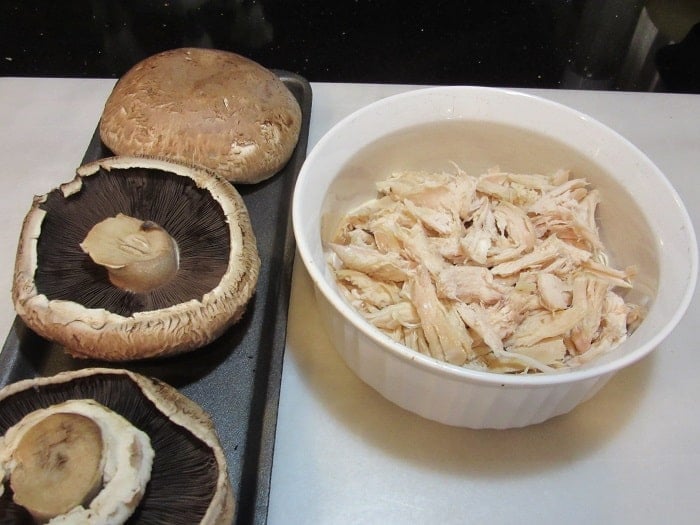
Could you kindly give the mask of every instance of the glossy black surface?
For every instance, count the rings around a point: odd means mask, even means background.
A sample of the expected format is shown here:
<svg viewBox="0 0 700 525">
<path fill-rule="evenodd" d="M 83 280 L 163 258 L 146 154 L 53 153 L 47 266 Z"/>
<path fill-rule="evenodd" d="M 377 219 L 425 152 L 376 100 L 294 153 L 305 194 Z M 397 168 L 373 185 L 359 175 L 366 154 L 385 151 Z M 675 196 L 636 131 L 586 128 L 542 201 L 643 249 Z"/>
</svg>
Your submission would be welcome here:
<svg viewBox="0 0 700 525">
<path fill-rule="evenodd" d="M 268 67 L 290 70 L 312 81 L 490 85 L 494 86 L 700 92 L 700 9 L 699 0 L 549 0 L 435 1 L 425 2 L 353 0 L 64 0 L 4 0 L 0 6 L 0 71 L 1 75 L 104 77 L 118 77 L 141 58 L 165 49 L 184 46 L 213 47 L 242 53 Z"/>
</svg>

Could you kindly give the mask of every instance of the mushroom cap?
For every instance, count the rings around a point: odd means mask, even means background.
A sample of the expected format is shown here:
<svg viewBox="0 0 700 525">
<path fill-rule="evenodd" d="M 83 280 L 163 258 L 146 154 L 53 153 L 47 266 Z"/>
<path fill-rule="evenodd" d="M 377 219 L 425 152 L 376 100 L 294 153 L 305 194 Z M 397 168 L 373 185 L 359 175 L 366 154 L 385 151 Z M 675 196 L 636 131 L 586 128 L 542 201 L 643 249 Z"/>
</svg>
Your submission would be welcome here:
<svg viewBox="0 0 700 525">
<path fill-rule="evenodd" d="M 155 453 L 149 486 L 134 516 L 136 522 L 173 523 L 230 524 L 235 513 L 235 504 L 224 453 L 210 417 L 201 407 L 166 383 L 127 370 L 100 368 L 86 368 L 76 371 L 62 372 L 53 376 L 22 380 L 0 389 L 0 435 L 30 412 L 73 399 L 90 399 L 105 406 L 130 421 L 132 425 L 149 435 Z M 0 510 L 7 510 L 7 515 L 23 513 L 12 502 L 4 497 L 0 501 Z"/>
<path fill-rule="evenodd" d="M 110 157 L 81 166 L 73 180 L 44 195 L 35 197 L 23 224 L 16 257 L 12 294 L 16 311 L 28 327 L 43 337 L 61 344 L 74 357 L 121 361 L 168 355 L 189 351 L 208 344 L 239 320 L 255 290 L 260 266 L 255 237 L 246 207 L 240 195 L 228 181 L 203 169 L 160 159 L 140 157 Z M 94 263 L 79 247 L 87 232 L 96 223 L 119 212 L 158 223 L 167 230 L 179 245 L 180 267 L 170 283 L 148 293 L 127 292 L 111 284 L 103 268 Z"/>
<path fill-rule="evenodd" d="M 284 166 L 291 156 L 298 140 L 301 126 L 301 109 L 294 96 L 277 76 L 256 62 L 234 53 L 213 49 L 181 48 L 166 51 L 149 57 L 138 63 L 122 76 L 107 99 L 99 126 L 100 136 L 105 145 L 117 155 L 146 155 L 164 157 L 200 165 L 216 172 L 232 182 L 243 183 L 256 183 L 272 176 Z"/>
</svg>

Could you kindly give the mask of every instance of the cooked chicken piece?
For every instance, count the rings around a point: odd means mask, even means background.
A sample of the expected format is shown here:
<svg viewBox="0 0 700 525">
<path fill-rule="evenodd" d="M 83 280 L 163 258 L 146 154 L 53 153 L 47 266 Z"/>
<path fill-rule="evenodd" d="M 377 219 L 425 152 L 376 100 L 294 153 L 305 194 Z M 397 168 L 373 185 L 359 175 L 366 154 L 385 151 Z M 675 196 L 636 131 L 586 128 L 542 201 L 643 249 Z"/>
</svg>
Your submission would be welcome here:
<svg viewBox="0 0 700 525">
<path fill-rule="evenodd" d="M 636 330 L 636 329 L 643 320 L 646 314 L 646 309 L 639 305 L 627 303 L 626 305 L 628 309 L 627 320 L 627 332 L 631 333 Z"/>
<path fill-rule="evenodd" d="M 367 311 L 367 305 L 377 308 L 383 308 L 397 303 L 400 299 L 400 290 L 393 282 L 381 281 L 374 279 L 365 273 L 360 271 L 348 269 L 339 269 L 336 273 L 336 277 L 341 287 L 348 295 L 349 300 L 358 308 Z"/>
<path fill-rule="evenodd" d="M 408 229 L 400 229 L 397 233 L 397 237 L 402 244 L 404 256 L 408 259 L 425 268 L 433 275 L 439 274 L 447 264 L 440 254 L 433 249 L 427 238 L 425 230 L 418 225 Z"/>
<path fill-rule="evenodd" d="M 558 257 L 559 253 L 558 248 L 551 243 L 545 244 L 543 243 L 531 252 L 514 261 L 499 264 L 491 268 L 491 272 L 495 275 L 506 275 L 515 274 L 521 271 L 540 268 L 547 263 Z"/>
<path fill-rule="evenodd" d="M 571 171 L 567 169 L 560 169 L 548 176 L 552 179 L 551 180 L 553 186 L 559 186 L 563 184 L 570 179 L 571 175 Z"/>
<path fill-rule="evenodd" d="M 363 272 L 378 279 L 397 282 L 405 281 L 407 277 L 414 265 L 414 263 L 402 259 L 399 255 L 394 253 L 384 254 L 364 246 L 350 245 L 331 244 L 330 247 L 346 267 L 352 269 Z"/>
<path fill-rule="evenodd" d="M 586 180 L 581 178 L 575 178 L 573 179 L 569 179 L 555 186 L 548 191 L 543 193 L 543 197 L 548 198 L 552 198 L 561 196 L 565 197 L 574 191 L 581 190 L 581 189 L 585 190 L 588 184 Z"/>
<path fill-rule="evenodd" d="M 487 369 L 492 372 L 503 373 L 517 373 L 540 372 L 554 372 L 556 369 L 528 356 L 512 352 L 505 352 L 499 355 L 493 354 L 489 354 L 479 358 L 484 364 Z"/>
<path fill-rule="evenodd" d="M 369 248 L 375 249 L 377 248 L 374 236 L 366 231 L 361 229 L 357 229 L 347 232 L 347 235 L 350 245 L 359 246 L 365 246 Z"/>
<path fill-rule="evenodd" d="M 370 313 L 366 313 L 366 318 L 373 324 L 379 328 L 383 329 L 392 330 L 407 328 L 414 328 L 420 325 L 421 321 L 414 306 L 410 302 L 402 301 L 395 304 L 389 305 Z"/>
<path fill-rule="evenodd" d="M 540 310 L 525 318 L 522 323 L 518 326 L 510 337 L 505 341 L 507 346 L 511 347 L 524 346 L 531 346 L 543 340 L 555 337 L 569 330 L 582 318 L 584 313 L 573 307 L 567 310 L 556 312 L 552 312 Z"/>
<path fill-rule="evenodd" d="M 506 173 L 496 167 L 475 178 L 457 168 L 455 173 L 399 172 L 376 184 L 379 196 L 343 218 L 329 247 L 329 261 L 343 294 L 370 322 L 397 341 L 431 357 L 462 366 L 505 373 L 551 372 L 564 367 L 577 366 L 619 345 L 643 319 L 643 308 L 625 303 L 614 289 L 630 288 L 636 270 L 632 267 L 621 270 L 611 266 L 597 231 L 596 212 L 601 196 L 584 179 L 574 178 L 564 169 L 550 175 Z"/>
<path fill-rule="evenodd" d="M 487 268 L 476 266 L 463 266 L 446 266 L 435 276 L 435 283 L 440 297 L 463 302 L 476 302 L 484 304 L 494 304 L 504 297 L 504 290 L 495 284 L 493 276 Z"/>
<path fill-rule="evenodd" d="M 344 216 L 341 220 L 336 229 L 335 237 L 338 243 L 345 244 L 349 242 L 348 233 L 353 231 L 362 229 L 362 225 L 366 224 L 369 219 L 380 213 L 384 213 L 387 208 L 396 204 L 390 199 L 385 197 L 372 200 L 355 209 L 353 213 Z"/>
<path fill-rule="evenodd" d="M 489 317 L 484 308 L 474 304 L 457 303 L 455 307 L 461 318 L 467 326 L 475 331 L 489 348 L 497 355 L 504 351 L 503 342 L 501 338 L 489 321 Z"/>
<path fill-rule="evenodd" d="M 529 214 L 541 215 L 545 216 L 553 214 L 558 210 L 560 214 L 563 210 L 573 210 L 581 208 L 580 201 L 586 196 L 586 188 L 587 182 L 583 179 L 572 179 L 547 191 L 543 192 L 538 199 L 527 206 L 525 211 Z"/>
<path fill-rule="evenodd" d="M 508 173 L 507 176 L 509 181 L 525 188 L 536 190 L 540 192 L 551 190 L 553 186 L 552 177 L 539 174 L 520 174 Z"/>
<path fill-rule="evenodd" d="M 419 267 L 411 283 L 411 299 L 421 321 L 421 326 L 426 338 L 432 356 L 453 364 L 462 365 L 469 359 L 474 357 L 471 351 L 471 339 L 466 328 L 452 310 L 448 310 L 439 300 L 429 274 L 425 269 Z"/>
<path fill-rule="evenodd" d="M 494 214 L 496 222 L 499 228 L 509 240 L 511 244 L 519 248 L 523 251 L 529 251 L 534 247 L 536 239 L 533 226 L 527 214 L 520 208 L 508 202 L 500 202 L 494 209 Z"/>
<path fill-rule="evenodd" d="M 579 246 L 590 251 L 603 249 L 596 230 L 591 230 L 588 224 L 582 221 L 579 215 L 579 210 L 575 210 L 559 207 L 545 214 L 541 214 L 537 219 L 537 224 L 544 224 L 550 234 L 555 234 L 560 239 L 574 245 Z"/>
<path fill-rule="evenodd" d="M 417 204 L 436 209 L 443 207 L 445 203 L 451 200 L 450 185 L 454 176 L 447 173 L 431 173 L 419 171 L 404 171 L 391 174 L 386 180 L 376 182 L 376 187 L 379 193 L 398 201 L 411 200 Z"/>
<path fill-rule="evenodd" d="M 570 295 L 564 282 L 554 274 L 545 271 L 537 272 L 536 278 L 537 290 L 539 296 L 541 305 L 549 311 L 562 310 L 566 309 L 570 303 Z"/>
<path fill-rule="evenodd" d="M 590 347 L 600 328 L 603 312 L 603 306 L 608 290 L 608 284 L 594 277 L 584 277 L 585 281 L 585 290 L 586 298 L 585 302 L 584 315 L 580 322 L 570 330 L 570 338 L 576 349 L 579 354 L 586 352 Z M 574 284 L 575 290 L 579 283 L 578 279 Z"/>
<path fill-rule="evenodd" d="M 386 181 L 380 181 L 376 186 L 380 194 L 386 195 L 401 202 L 410 201 L 417 206 L 432 209 L 438 211 L 449 211 L 453 216 L 460 217 L 464 204 L 471 202 L 476 186 L 475 182 L 460 170 L 456 175 L 447 173 L 433 173 L 409 171 L 392 174 Z"/>
<path fill-rule="evenodd" d="M 461 240 L 461 245 L 464 252 L 469 258 L 480 264 L 486 264 L 488 253 L 492 246 L 494 238 L 497 236 L 497 231 L 495 218 L 491 209 L 491 204 L 488 199 L 483 198 L 480 205 L 471 216 L 471 224 L 467 229 L 466 235 Z"/>
<path fill-rule="evenodd" d="M 584 263 L 584 267 L 593 274 L 607 281 L 613 286 L 627 289 L 632 288 L 631 280 L 636 274 L 636 267 L 632 266 L 629 267 L 624 270 L 619 270 L 593 260 L 589 260 Z"/>
<path fill-rule="evenodd" d="M 587 279 L 581 276 L 574 279 L 572 306 L 566 310 L 554 312 L 540 310 L 526 318 L 516 329 L 507 342 L 507 346 L 531 346 L 543 340 L 559 336 L 567 332 L 583 319 L 586 312 L 587 293 L 586 291 Z"/>
<path fill-rule="evenodd" d="M 603 308 L 601 327 L 601 332 L 596 340 L 592 343 L 592 347 L 605 346 L 605 351 L 620 344 L 628 335 L 627 320 L 630 310 L 630 306 L 626 304 L 620 296 L 609 290 L 605 297 Z"/>
<path fill-rule="evenodd" d="M 476 189 L 477 183 L 476 179 L 463 171 L 458 169 L 456 184 L 453 196 L 459 201 L 457 207 L 459 217 L 464 221 L 466 221 L 473 211 L 472 206 L 477 199 Z"/>
<path fill-rule="evenodd" d="M 544 340 L 531 346 L 518 346 L 509 348 L 510 352 L 526 356 L 539 362 L 556 368 L 562 364 L 566 356 L 567 349 L 562 337 L 555 337 L 555 338 Z"/>
<path fill-rule="evenodd" d="M 400 342 L 406 346 L 415 350 L 425 355 L 432 357 L 428 343 L 422 330 L 419 325 L 419 327 L 413 328 L 403 329 L 403 338 Z"/>
<path fill-rule="evenodd" d="M 375 244 L 378 250 L 383 253 L 400 253 L 402 248 L 401 242 L 399 240 L 396 235 L 398 227 L 395 221 L 389 220 L 381 220 L 379 221 L 375 221 L 372 225 L 372 232 Z"/>
<path fill-rule="evenodd" d="M 524 272 L 515 284 L 509 291 L 505 300 L 513 309 L 521 314 L 523 318 L 534 312 L 541 310 L 540 300 L 537 294 L 536 281 L 536 276 L 537 272 Z M 511 327 L 513 330 L 515 327 Z"/>
<path fill-rule="evenodd" d="M 461 224 L 458 216 L 454 215 L 448 210 L 437 210 L 430 208 L 418 206 L 409 200 L 404 200 L 405 209 L 416 218 L 417 222 L 419 222 L 428 230 L 435 232 L 439 235 L 447 236 L 451 235 L 458 234 L 461 228 Z"/>
<path fill-rule="evenodd" d="M 510 185 L 506 184 L 507 180 L 506 176 L 502 174 L 488 174 L 479 178 L 476 188 L 480 192 L 490 197 L 494 197 L 499 201 L 512 202 L 516 197 L 516 192 Z"/>
<path fill-rule="evenodd" d="M 447 263 L 455 265 L 463 265 L 469 258 L 463 250 L 459 238 L 452 236 L 454 237 L 430 237 L 428 240 L 432 249 L 445 259 Z"/>
<path fill-rule="evenodd" d="M 595 189 L 589 191 L 585 197 L 581 201 L 579 209 L 580 213 L 581 221 L 585 223 L 587 227 L 591 232 L 595 232 L 597 237 L 598 231 L 598 226 L 596 220 L 596 211 L 601 199 L 600 192 Z"/>
<path fill-rule="evenodd" d="M 625 304 L 621 297 L 614 293 L 609 291 L 606 295 L 603 308 L 603 313 L 600 333 L 587 351 L 572 358 L 569 362 L 569 366 L 578 366 L 589 362 L 596 357 L 609 351 L 619 345 L 627 338 L 628 332 L 628 328 L 626 320 L 631 307 Z"/>
<path fill-rule="evenodd" d="M 588 249 L 579 247 L 569 242 L 566 242 L 555 235 L 551 235 L 545 242 L 552 242 L 559 250 L 561 256 L 569 260 L 572 265 L 577 268 L 589 261 L 594 255 L 594 253 Z M 573 269 L 568 272 L 572 275 L 574 273 Z"/>
</svg>

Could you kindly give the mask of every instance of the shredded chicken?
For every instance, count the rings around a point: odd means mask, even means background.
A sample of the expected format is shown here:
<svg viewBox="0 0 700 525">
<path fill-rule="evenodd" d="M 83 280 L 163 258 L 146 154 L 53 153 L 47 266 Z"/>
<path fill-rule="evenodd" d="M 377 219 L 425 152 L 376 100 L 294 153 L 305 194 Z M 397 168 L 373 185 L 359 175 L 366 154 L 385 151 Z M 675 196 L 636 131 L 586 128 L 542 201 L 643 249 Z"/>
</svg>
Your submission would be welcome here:
<svg viewBox="0 0 700 525">
<path fill-rule="evenodd" d="M 601 198 L 598 191 L 563 169 L 550 175 L 505 173 L 496 168 L 474 177 L 457 168 L 455 173 L 397 172 L 377 184 L 377 197 L 344 217 L 329 245 L 329 263 L 344 297 L 373 324 L 397 341 L 427 355 L 461 366 L 504 373 L 550 372 L 581 365 L 621 344 L 644 315 L 640 306 L 626 303 L 617 290 L 631 289 L 635 268 L 616 269 L 608 264 L 608 256 L 598 234 L 596 210 Z"/>
</svg>

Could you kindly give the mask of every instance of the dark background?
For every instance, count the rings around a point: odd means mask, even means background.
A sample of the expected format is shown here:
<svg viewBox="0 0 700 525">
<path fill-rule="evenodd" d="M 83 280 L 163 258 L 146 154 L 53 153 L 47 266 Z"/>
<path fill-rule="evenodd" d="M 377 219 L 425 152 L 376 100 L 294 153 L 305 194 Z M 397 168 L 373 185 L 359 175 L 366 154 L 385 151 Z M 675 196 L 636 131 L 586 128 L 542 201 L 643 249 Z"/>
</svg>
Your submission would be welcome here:
<svg viewBox="0 0 700 525">
<path fill-rule="evenodd" d="M 136 62 L 161 50 L 183 46 L 212 47 L 238 52 L 270 68 L 285 69 L 316 81 L 434 84 L 469 84 L 514 87 L 571 88 L 700 93 L 700 0 L 513 0 L 471 1 L 273 0 L 72 0 L 0 0 L 0 76 L 118 77 Z"/>
</svg>

